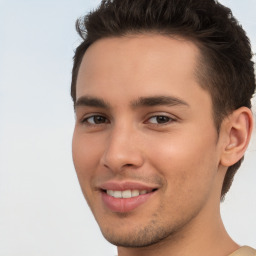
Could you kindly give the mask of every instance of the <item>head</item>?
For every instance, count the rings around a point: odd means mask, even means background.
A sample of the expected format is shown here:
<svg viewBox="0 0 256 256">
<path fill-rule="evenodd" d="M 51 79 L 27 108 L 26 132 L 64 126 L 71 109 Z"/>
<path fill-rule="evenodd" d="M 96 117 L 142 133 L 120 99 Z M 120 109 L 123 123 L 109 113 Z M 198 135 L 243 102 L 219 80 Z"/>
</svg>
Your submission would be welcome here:
<svg viewBox="0 0 256 256">
<path fill-rule="evenodd" d="M 129 104 L 133 106 L 133 110 L 137 108 L 164 105 L 178 106 L 182 109 L 189 105 L 196 105 L 194 101 L 189 102 L 178 97 L 171 100 L 162 93 L 159 97 L 144 97 L 140 94 L 138 99 L 130 95 L 130 87 L 120 89 L 111 85 L 115 83 L 111 76 L 114 67 L 121 73 L 126 71 L 117 68 L 123 67 L 122 53 L 127 60 L 132 56 L 136 56 L 130 61 L 138 64 L 138 68 L 143 74 L 143 64 L 139 65 L 140 61 L 146 56 L 151 56 L 156 61 L 151 64 L 161 63 L 157 56 L 157 49 L 165 49 L 170 61 L 171 68 L 175 70 L 175 57 L 180 68 L 172 73 L 174 78 L 185 65 L 189 65 L 187 79 L 193 73 L 193 80 L 198 86 L 191 85 L 190 94 L 196 93 L 194 99 L 198 100 L 194 112 L 204 106 L 208 113 L 201 113 L 208 123 L 204 126 L 201 119 L 200 133 L 209 133 L 204 139 L 213 145 L 214 150 L 209 148 L 203 153 L 201 158 L 197 158 L 198 153 L 190 158 L 190 166 L 214 169 L 222 169 L 224 175 L 220 187 L 209 180 L 218 180 L 214 173 L 207 175 L 208 185 L 220 190 L 219 199 L 223 198 L 231 186 L 234 175 L 239 167 L 243 158 L 243 153 L 235 161 L 226 162 L 226 168 L 219 168 L 219 162 L 211 160 L 212 156 L 217 160 L 223 144 L 219 143 L 221 131 L 232 117 L 232 113 L 241 113 L 241 109 L 248 109 L 243 112 L 249 114 L 251 106 L 251 99 L 255 89 L 255 81 L 250 43 L 245 33 L 233 16 L 229 9 L 212 0 L 191 1 L 163 0 L 150 1 L 146 0 L 116 0 L 102 2 L 98 9 L 77 21 L 77 29 L 83 40 L 75 52 L 72 78 L 71 93 L 75 106 L 85 105 L 93 110 L 104 109 L 103 114 L 84 117 L 81 113 L 79 118 L 86 122 L 86 134 L 91 134 L 85 140 L 89 147 L 93 147 L 102 143 L 108 145 L 107 149 L 90 168 L 90 162 L 86 168 L 95 169 L 95 173 L 102 173 L 104 177 L 92 176 L 92 183 L 87 186 L 100 187 L 101 192 L 110 191 L 109 187 L 119 187 L 106 181 L 113 179 L 136 179 L 145 185 L 139 185 L 146 190 L 150 190 L 152 185 L 153 190 L 168 191 L 167 180 L 175 179 L 175 171 L 166 179 L 152 171 L 158 164 L 160 169 L 166 169 L 156 160 L 145 172 L 144 152 L 148 151 L 147 140 L 143 141 L 148 135 L 139 136 L 139 131 L 133 133 L 133 128 L 120 125 L 125 123 L 125 119 L 120 123 L 114 118 L 123 112 L 128 120 L 132 116 L 125 110 L 126 99 L 130 96 Z M 114 147 L 109 139 L 117 137 L 121 138 L 126 129 L 130 129 L 130 139 L 141 145 L 136 155 L 132 150 L 134 146 L 129 144 L 131 152 L 125 152 L 132 158 L 124 164 L 124 172 L 117 174 L 119 168 L 111 156 Z M 83 144 L 77 145 L 77 141 L 83 141 L 78 135 L 79 131 L 74 133 L 74 160 L 80 183 L 86 198 L 102 229 L 107 233 L 111 232 L 93 206 L 93 187 L 89 193 L 87 187 L 83 189 L 85 176 L 82 172 L 76 152 L 83 151 Z M 206 196 L 194 201 L 194 205 L 198 205 L 187 219 L 177 220 L 172 231 L 191 219 L 200 211 L 200 207 L 207 201 Z M 158 212 L 153 214 L 157 215 L 143 228 L 144 232 L 138 231 L 136 241 L 140 241 L 139 237 L 143 237 L 157 221 Z M 180 180 L 178 178 L 174 187 L 184 186 L 179 182 L 192 178 L 185 174 L 185 169 L 189 166 L 179 166 L 178 161 L 176 167 L 181 169 Z M 158 70 L 154 77 L 163 77 L 162 72 L 166 71 L 164 67 L 168 66 L 168 61 L 164 55 L 159 54 L 164 64 L 160 70 L 156 66 L 151 74 Z M 172 152 L 161 132 L 157 131 L 159 141 L 166 144 L 165 150 L 158 153 L 167 156 L 163 162 L 168 159 L 168 152 Z M 96 71 L 101 71 L 106 83 L 101 89 L 93 79 L 102 75 L 100 73 L 96 75 Z M 178 96 L 187 95 L 185 87 L 181 85 L 184 81 L 178 86 L 169 89 L 177 92 Z M 211 191 L 197 183 L 197 194 L 206 194 L 210 198 Z M 169 235 L 162 228 L 155 232 L 159 234 L 158 241 Z M 108 70 L 108 62 L 111 58 L 110 52 L 120 66 L 109 64 L 113 69 Z M 119 217 L 125 219 L 128 215 L 125 206 L 121 212 L 118 206 Z M 158 116 L 157 122 L 168 123 L 171 117 Z M 133 246 L 142 246 L 158 240 L 150 236 L 147 241 Z M 200 170 L 193 179 L 204 182 Z M 205 143 L 199 144 L 196 149 L 199 153 L 204 151 Z M 84 155 L 84 159 L 96 157 L 100 152 L 94 152 L 89 155 Z M 117 124 L 119 135 L 108 127 L 113 124 Z M 156 117 L 150 117 L 142 124 L 154 123 Z M 119 139 L 120 147 L 128 145 L 129 141 Z M 83 97 L 82 84 L 87 90 L 89 97 Z M 186 194 L 189 190 L 193 191 L 194 186 L 180 189 Z M 170 213 L 163 203 L 159 207 L 163 212 Z M 177 130 L 177 138 L 172 138 L 171 143 L 177 139 L 177 145 L 182 145 L 181 141 L 178 142 L 179 135 Z M 150 85 L 146 89 L 157 92 L 158 88 Z M 130 174 L 136 169 L 142 169 L 142 174 Z M 121 185 L 120 190 L 124 190 L 133 184 Z M 131 69 L 131 76 L 137 77 L 136 69 Z M 120 86 L 125 83 L 125 74 L 119 82 Z M 104 98 L 90 97 L 101 93 Z M 186 212 L 187 208 L 182 208 L 177 201 L 177 207 Z M 179 51 L 181 60 L 175 55 L 175 51 Z M 168 90 L 164 87 L 162 91 L 168 94 Z M 186 138 L 196 144 L 197 140 Z M 182 146 L 186 146 L 185 135 Z M 143 49 L 144 44 L 151 52 Z M 118 112 L 111 112 L 117 106 Z M 115 212 L 115 206 L 111 205 L 112 211 Z M 109 74 L 111 83 L 107 84 Z M 109 86 L 110 95 L 105 85 Z M 156 154 L 152 149 L 149 154 Z M 81 133 L 83 128 L 77 128 Z M 164 222 L 158 225 L 164 227 Z M 92 128 L 95 124 L 100 126 Z M 185 198 L 180 197 L 179 202 Z M 191 126 L 190 132 L 194 131 Z M 143 78 L 139 77 L 137 82 Z M 190 152 L 194 150 L 191 146 Z M 119 243 L 125 245 L 124 241 Z"/>
<path fill-rule="evenodd" d="M 84 41 L 77 47 L 74 58 L 74 63 L 72 75 L 71 94 L 73 101 L 76 102 L 76 84 L 79 68 L 84 55 L 89 46 L 98 40 L 103 38 L 116 37 L 122 37 L 131 34 L 142 34 L 146 32 L 151 32 L 171 37 L 176 36 L 189 40 L 196 44 L 200 51 L 200 58 L 198 61 L 196 74 L 199 80 L 200 85 L 210 93 L 213 104 L 213 118 L 218 132 L 222 121 L 229 113 L 243 106 L 251 109 L 251 99 L 255 89 L 255 80 L 250 43 L 244 31 L 232 14 L 231 10 L 218 3 L 213 0 L 201 1 L 171 1 L 167 0 L 151 1 L 141 1 L 123 0 L 121 1 L 103 1 L 97 10 L 78 20 L 76 26 L 78 32 Z M 228 169 L 222 188 L 222 199 L 232 185 L 233 178 L 243 159 L 242 158 Z"/>
</svg>

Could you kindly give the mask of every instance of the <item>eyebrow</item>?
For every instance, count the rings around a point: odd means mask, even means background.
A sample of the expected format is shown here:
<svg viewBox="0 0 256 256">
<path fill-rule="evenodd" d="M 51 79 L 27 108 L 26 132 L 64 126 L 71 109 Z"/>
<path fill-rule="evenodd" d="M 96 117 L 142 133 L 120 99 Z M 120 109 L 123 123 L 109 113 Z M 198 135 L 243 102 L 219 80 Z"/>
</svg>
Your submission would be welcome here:
<svg viewBox="0 0 256 256">
<path fill-rule="evenodd" d="M 188 103 L 176 97 L 168 96 L 151 96 L 149 97 L 140 97 L 136 100 L 131 102 L 131 107 L 133 108 L 144 107 L 159 106 L 163 105 L 174 106 L 180 105 L 189 107 Z M 111 107 L 109 103 L 100 98 L 87 96 L 82 96 L 75 102 L 74 107 L 76 108 L 80 106 L 97 107 L 97 108 L 110 109 Z"/>
<path fill-rule="evenodd" d="M 79 98 L 78 98 L 74 105 L 74 109 L 75 108 L 82 106 L 94 107 L 108 109 L 110 108 L 110 104 L 109 104 L 102 99 L 101 98 L 97 98 L 88 96 L 83 96 Z"/>
<path fill-rule="evenodd" d="M 186 102 L 178 98 L 170 96 L 154 96 L 150 97 L 141 97 L 137 100 L 133 102 L 131 104 L 133 108 L 141 107 L 146 106 L 144 107 L 156 106 L 165 105 L 172 106 L 181 105 L 189 107 L 189 104 Z"/>
</svg>

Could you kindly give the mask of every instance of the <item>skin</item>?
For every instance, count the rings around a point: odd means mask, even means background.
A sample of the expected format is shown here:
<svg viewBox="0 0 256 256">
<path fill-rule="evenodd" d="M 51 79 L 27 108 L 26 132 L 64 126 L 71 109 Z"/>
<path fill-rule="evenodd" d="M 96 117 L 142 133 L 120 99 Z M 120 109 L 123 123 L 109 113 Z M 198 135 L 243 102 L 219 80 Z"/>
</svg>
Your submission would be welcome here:
<svg viewBox="0 0 256 256">
<path fill-rule="evenodd" d="M 251 112 L 245 108 L 238 109 L 223 121 L 218 135 L 212 116 L 212 102 L 209 92 L 202 89 L 195 74 L 196 63 L 200 53 L 194 43 L 178 38 L 170 38 L 165 36 L 144 34 L 139 36 L 132 35 L 120 38 L 101 39 L 89 47 L 85 54 L 78 74 L 77 87 L 76 122 L 73 139 L 73 154 L 74 164 L 83 193 L 106 239 L 117 246 L 119 255 L 123 256 L 138 255 L 209 255 L 228 255 L 239 247 L 228 235 L 222 223 L 219 210 L 222 183 L 228 167 L 241 158 L 249 141 L 252 124 Z M 138 182 L 157 189 L 147 201 L 133 210 L 124 213 L 111 211 L 102 201 L 102 191 L 98 188 L 107 181 L 124 182 Z M 140 100 L 140 98 L 167 97 L 177 100 L 169 104 L 162 102 L 153 106 Z M 88 103 L 88 97 L 99 99 L 107 105 Z"/>
</svg>

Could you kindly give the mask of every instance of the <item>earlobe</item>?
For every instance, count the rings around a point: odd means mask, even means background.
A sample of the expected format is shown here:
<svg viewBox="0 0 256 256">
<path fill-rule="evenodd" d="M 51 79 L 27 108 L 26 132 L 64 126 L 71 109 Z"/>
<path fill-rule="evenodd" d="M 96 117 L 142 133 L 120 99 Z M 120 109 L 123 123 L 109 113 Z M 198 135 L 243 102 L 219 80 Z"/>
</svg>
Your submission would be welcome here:
<svg viewBox="0 0 256 256">
<path fill-rule="evenodd" d="M 241 159 L 243 156 L 249 143 L 252 131 L 253 125 L 253 118 L 251 110 L 245 107 L 241 107 L 233 112 L 233 113 L 229 115 L 227 122 L 225 124 L 226 133 L 227 137 L 226 144 L 222 153 L 221 160 L 221 164 L 228 167 L 231 166 Z"/>
</svg>

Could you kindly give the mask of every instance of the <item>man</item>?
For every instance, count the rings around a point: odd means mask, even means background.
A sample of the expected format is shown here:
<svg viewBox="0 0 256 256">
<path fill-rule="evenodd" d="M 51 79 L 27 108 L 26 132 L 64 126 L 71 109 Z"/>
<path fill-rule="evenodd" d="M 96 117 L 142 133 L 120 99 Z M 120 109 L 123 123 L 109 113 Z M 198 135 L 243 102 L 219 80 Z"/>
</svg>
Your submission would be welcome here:
<svg viewBox="0 0 256 256">
<path fill-rule="evenodd" d="M 225 229 L 220 216 L 220 202 L 230 188 L 234 175 L 239 167 L 251 136 L 253 120 L 251 110 L 251 98 L 255 90 L 255 81 L 251 51 L 248 39 L 229 9 L 212 0 L 153 0 L 107 0 L 102 2 L 98 9 L 78 21 L 77 30 L 84 40 L 75 52 L 71 91 L 76 114 L 76 122 L 73 140 L 73 154 L 74 164 L 83 193 L 106 240 L 118 246 L 118 256 L 142 255 L 209 256 L 245 255 L 249 256 L 256 255 L 255 250 L 249 247 L 241 247 L 232 240 Z"/>
</svg>

